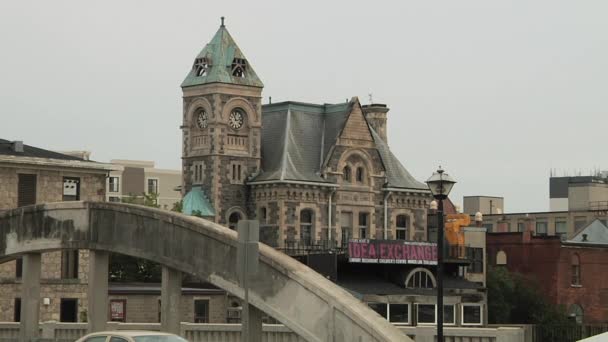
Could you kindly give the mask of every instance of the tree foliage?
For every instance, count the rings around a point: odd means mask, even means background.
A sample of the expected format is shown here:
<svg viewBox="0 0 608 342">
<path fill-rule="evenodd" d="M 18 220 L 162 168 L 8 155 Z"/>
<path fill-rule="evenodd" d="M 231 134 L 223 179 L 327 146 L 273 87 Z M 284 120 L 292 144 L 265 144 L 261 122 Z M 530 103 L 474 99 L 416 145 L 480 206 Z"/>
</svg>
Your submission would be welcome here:
<svg viewBox="0 0 608 342">
<path fill-rule="evenodd" d="M 574 321 L 569 318 L 564 308 L 550 303 L 543 294 L 537 282 L 517 273 L 512 273 L 503 267 L 488 268 L 487 280 L 488 300 L 488 319 L 490 324 L 534 324 L 539 325 L 541 330 L 551 331 L 555 332 L 558 329 L 569 329 L 576 325 Z"/>
</svg>

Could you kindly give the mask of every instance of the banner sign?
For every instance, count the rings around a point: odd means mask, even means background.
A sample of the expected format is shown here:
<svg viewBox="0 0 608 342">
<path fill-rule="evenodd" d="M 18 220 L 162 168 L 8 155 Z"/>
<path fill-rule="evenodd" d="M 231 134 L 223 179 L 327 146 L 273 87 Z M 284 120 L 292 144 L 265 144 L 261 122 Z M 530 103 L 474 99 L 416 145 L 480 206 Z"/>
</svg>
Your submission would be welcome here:
<svg viewBox="0 0 608 342">
<path fill-rule="evenodd" d="M 396 264 L 412 264 L 437 265 L 437 244 L 435 243 L 398 240 L 381 240 L 359 239 L 349 239 L 348 251 L 349 262 L 354 263 L 373 263 Z"/>
</svg>

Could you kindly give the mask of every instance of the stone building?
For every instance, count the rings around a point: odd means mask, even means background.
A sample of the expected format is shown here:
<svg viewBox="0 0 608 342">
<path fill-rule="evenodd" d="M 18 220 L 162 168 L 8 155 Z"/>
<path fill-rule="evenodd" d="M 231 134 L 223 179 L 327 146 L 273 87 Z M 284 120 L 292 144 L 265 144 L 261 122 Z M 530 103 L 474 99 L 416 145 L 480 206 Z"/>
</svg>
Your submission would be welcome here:
<svg viewBox="0 0 608 342">
<path fill-rule="evenodd" d="M 199 203 L 201 216 L 234 229 L 240 219 L 260 220 L 260 240 L 297 258 L 346 288 L 395 324 L 434 324 L 435 318 L 436 243 L 429 241 L 428 210 L 432 197 L 426 185 L 413 177 L 389 149 L 387 135 L 388 106 L 381 104 L 362 105 L 356 97 L 346 102 L 333 104 L 316 104 L 291 101 L 262 104 L 263 84 L 250 63 L 223 25 L 195 58 L 192 67 L 182 85 L 183 97 L 182 145 L 184 205 L 193 213 L 192 203 Z M 460 251 L 449 255 L 446 267 L 446 314 L 453 325 L 481 325 L 486 322 L 485 275 L 485 229 L 464 226 L 456 233 L 469 238 Z M 353 256 L 352 248 L 364 251 L 360 257 Z"/>
<path fill-rule="evenodd" d="M 79 158 L 26 145 L 19 141 L 0 140 L 0 211 L 33 204 L 76 200 L 103 201 L 105 197 L 105 184 L 107 176 L 112 169 L 111 165 L 89 161 Z M 88 251 L 76 251 L 51 252 L 42 254 L 42 273 L 43 283 L 41 288 L 43 299 L 40 313 L 42 320 L 57 320 L 74 321 L 80 319 L 87 307 L 86 295 L 88 268 Z M 20 286 L 22 270 L 21 259 L 0 264 L 0 321 L 18 321 L 20 308 Z"/>
</svg>

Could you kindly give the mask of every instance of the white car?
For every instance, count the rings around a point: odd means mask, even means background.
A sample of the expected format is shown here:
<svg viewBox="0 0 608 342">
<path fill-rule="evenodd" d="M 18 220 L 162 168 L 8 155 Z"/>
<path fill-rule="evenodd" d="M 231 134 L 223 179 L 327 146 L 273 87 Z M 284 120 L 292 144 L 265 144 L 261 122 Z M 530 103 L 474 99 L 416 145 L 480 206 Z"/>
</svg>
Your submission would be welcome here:
<svg viewBox="0 0 608 342">
<path fill-rule="evenodd" d="M 150 331 L 126 331 L 109 331 L 93 333 L 87 335 L 77 340 L 76 342 L 188 342 L 188 341 L 174 334 Z"/>
</svg>

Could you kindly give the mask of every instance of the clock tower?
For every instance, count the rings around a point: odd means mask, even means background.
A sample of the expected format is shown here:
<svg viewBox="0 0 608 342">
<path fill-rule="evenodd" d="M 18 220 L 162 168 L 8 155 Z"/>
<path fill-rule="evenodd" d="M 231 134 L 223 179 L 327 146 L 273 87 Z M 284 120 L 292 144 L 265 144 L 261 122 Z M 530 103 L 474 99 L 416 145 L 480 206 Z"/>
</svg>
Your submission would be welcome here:
<svg viewBox="0 0 608 342">
<path fill-rule="evenodd" d="M 184 195 L 197 186 L 201 191 L 203 199 L 214 210 L 203 214 L 219 223 L 235 227 L 238 220 L 250 217 L 248 188 L 246 184 L 247 178 L 259 172 L 261 157 L 261 94 L 263 85 L 247 59 L 228 32 L 222 19 L 222 24 L 213 38 L 194 59 L 191 69 L 182 84 L 183 98 L 183 144 L 182 148 L 183 174 L 182 188 Z"/>
</svg>

